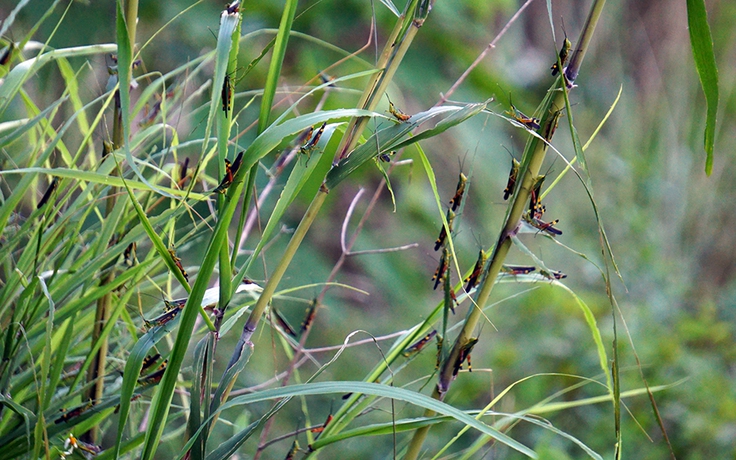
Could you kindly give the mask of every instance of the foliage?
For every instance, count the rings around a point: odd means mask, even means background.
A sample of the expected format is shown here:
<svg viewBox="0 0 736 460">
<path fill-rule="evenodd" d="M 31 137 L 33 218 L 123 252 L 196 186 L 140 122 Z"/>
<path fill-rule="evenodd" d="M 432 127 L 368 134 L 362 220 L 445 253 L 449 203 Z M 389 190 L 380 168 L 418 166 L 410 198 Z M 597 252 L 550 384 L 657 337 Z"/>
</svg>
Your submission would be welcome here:
<svg viewBox="0 0 736 460">
<path fill-rule="evenodd" d="M 235 453 L 281 459 L 297 444 L 299 456 L 327 458 L 446 455 L 474 458 L 490 451 L 507 457 L 600 458 L 633 453 L 642 458 L 661 458 L 670 452 L 665 432 L 678 459 L 729 455 L 736 401 L 727 363 L 733 354 L 732 273 L 727 254 L 733 221 L 704 185 L 730 197 L 729 168 L 711 154 L 731 120 L 718 127 L 718 80 L 730 82 L 730 68 L 717 75 L 714 64 L 725 54 L 728 7 L 715 16 L 712 41 L 702 1 L 687 1 L 690 35 L 695 61 L 660 80 L 687 108 L 697 96 L 696 75 L 706 95 L 705 146 L 716 187 L 689 172 L 702 144 L 702 111 L 667 110 L 649 83 L 649 66 L 611 70 L 612 19 L 599 19 L 604 1 L 593 1 L 589 15 L 541 4 L 519 9 L 504 2 L 452 10 L 447 2 L 359 3 L 299 5 L 291 0 L 284 5 L 142 4 L 132 0 L 96 16 L 92 5 L 54 2 L 42 12 L 21 1 L 1 25 L 7 51 L 0 60 L 1 235 L 0 304 L 0 458 L 86 456 L 100 448 L 98 457 L 227 458 Z M 560 14 L 574 46 L 565 77 L 547 75 L 550 63 L 564 69 Z M 619 14 L 638 14 L 648 28 L 660 5 L 606 6 Z M 468 65 L 496 34 L 483 24 L 509 22 L 479 67 Z M 541 220 L 541 199 L 561 231 L 555 236 Z M 521 160 L 515 182 L 507 184 L 510 161 L 504 147 Z M 463 280 L 474 271 L 480 248 L 479 285 L 472 290 Z M 699 273 L 726 270 L 724 278 L 699 281 Z M 532 273 L 513 272 L 510 264 L 534 267 Z M 641 32 L 634 29 L 623 43 L 637 42 Z M 624 45 L 618 63 L 634 58 Z M 364 186 L 376 190 L 364 206 Z M 467 69 L 458 89 L 446 90 Z M 410 346 L 430 334 L 419 351 Z M 442 229 L 447 236 L 431 251 Z M 439 280 L 429 281 L 439 262 Z"/>
</svg>

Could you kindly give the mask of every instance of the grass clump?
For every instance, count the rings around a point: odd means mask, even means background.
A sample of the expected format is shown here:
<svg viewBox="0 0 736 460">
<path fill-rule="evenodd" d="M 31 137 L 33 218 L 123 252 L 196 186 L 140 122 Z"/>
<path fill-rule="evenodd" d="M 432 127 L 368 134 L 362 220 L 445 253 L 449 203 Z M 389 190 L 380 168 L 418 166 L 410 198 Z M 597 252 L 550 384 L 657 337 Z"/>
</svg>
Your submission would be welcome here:
<svg viewBox="0 0 736 460">
<path fill-rule="evenodd" d="M 352 52 L 295 29 L 303 13 L 295 0 L 286 0 L 275 29 L 254 29 L 248 8 L 237 1 L 216 12 L 196 2 L 148 37 L 137 0 L 115 3 L 115 43 L 51 47 L 55 34 L 69 25 L 63 14 L 38 50 L 30 45 L 60 6 L 55 2 L 20 42 L 9 40 L 0 61 L 0 144 L 2 159 L 0 338 L 0 458 L 159 456 L 216 459 L 237 454 L 327 456 L 358 440 L 368 446 L 385 434 L 393 439 L 380 454 L 416 458 L 428 449 L 438 456 L 452 448 L 469 459 L 490 444 L 534 458 L 549 447 L 511 432 L 519 425 L 542 431 L 593 458 L 621 451 L 621 399 L 654 393 L 664 387 L 620 387 L 616 304 L 611 279 L 619 271 L 594 198 L 584 151 L 589 147 L 578 139 L 570 96 L 605 2 L 594 1 L 577 43 L 555 52 L 557 75 L 531 117 L 486 95 L 470 103 L 447 102 L 478 60 L 436 104 L 417 108 L 401 97 L 400 70 L 416 48 L 425 22 L 433 20 L 432 1 L 411 0 L 401 9 L 387 1 L 374 13 L 367 45 Z M 579 313 L 594 355 L 592 377 L 574 372 L 544 372 L 516 377 L 489 400 L 463 399 L 455 387 L 470 381 L 471 355 L 494 349 L 490 309 L 525 290 L 554 289 Z M 520 160 L 492 168 L 507 188 L 482 204 L 509 199 L 497 236 L 467 257 L 468 237 L 460 229 L 471 226 L 480 161 L 449 176 L 425 149 L 479 121 L 509 125 L 526 143 Z M 567 276 L 542 257 L 537 247 L 569 232 L 562 222 L 545 217 L 548 194 L 569 170 L 577 176 L 592 204 L 603 255 L 596 268 L 606 289 L 611 335 L 600 331 L 594 309 L 562 281 Z M 409 170 L 421 177 L 426 205 L 441 224 L 434 249 L 440 262 L 433 279 L 439 297 L 431 298 L 430 273 L 413 269 L 412 243 L 382 244 L 392 237 L 369 228 L 380 216 L 389 218 L 381 197 L 385 189 L 399 217 Z M 163 70 L 152 57 L 159 36 L 183 22 L 193 29 L 206 29 L 196 10 L 218 24 L 213 41 L 196 57 Z M 611 404 L 610 443 L 596 447 L 539 417 L 605 402 Z M 356 307 L 369 292 L 346 273 L 370 257 L 374 276 L 386 285 L 369 294 L 412 304 L 411 314 L 395 307 L 381 312 L 381 322 Z M 533 384 L 541 377 L 556 378 L 566 386 L 515 406 L 507 400 L 515 388 Z M 321 65 L 306 79 L 290 67 L 294 47 L 313 49 Z M 353 232 L 348 232 L 364 192 L 350 189 L 363 180 L 378 183 Z M 567 164 L 561 175 L 541 174 L 549 152 Z M 326 254 L 317 242 L 324 234 L 339 242 L 340 255 Z M 570 132 L 571 148 L 558 147 L 555 131 Z M 444 193 L 441 181 L 458 178 L 453 193 Z M 353 194 L 339 220 L 329 215 Z M 426 225 L 411 237 L 438 232 L 437 225 Z M 430 443 L 424 443 L 429 430 L 446 430 Z M 35 83 L 57 79 L 59 89 Z M 328 331 L 326 316 L 341 323 Z M 370 456 L 370 448 L 357 447 L 358 455 Z M 370 249 L 355 249 L 370 238 Z"/>
</svg>

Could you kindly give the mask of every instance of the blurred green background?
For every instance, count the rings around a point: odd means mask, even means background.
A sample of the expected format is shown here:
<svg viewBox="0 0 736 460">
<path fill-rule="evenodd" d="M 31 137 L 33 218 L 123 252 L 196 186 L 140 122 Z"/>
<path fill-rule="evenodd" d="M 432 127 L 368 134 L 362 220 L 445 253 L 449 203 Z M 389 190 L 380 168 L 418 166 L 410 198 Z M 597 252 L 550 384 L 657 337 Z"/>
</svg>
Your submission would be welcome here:
<svg viewBox="0 0 736 460">
<path fill-rule="evenodd" d="M 736 240 L 734 138 L 736 47 L 736 2 L 708 1 L 721 89 L 713 176 L 704 175 L 703 137 L 705 105 L 691 57 L 684 1 L 608 2 L 571 98 L 576 128 L 585 143 L 622 89 L 621 101 L 586 153 L 598 206 L 625 284 L 616 281 L 613 288 L 627 327 L 618 321 L 623 390 L 643 387 L 627 330 L 649 385 L 679 384 L 654 396 L 678 459 L 736 458 L 736 345 L 734 340 L 736 313 Z M 403 153 L 415 164 L 397 167 L 392 177 L 397 212 L 385 191 L 356 243 L 356 251 L 418 243 L 419 247 L 402 252 L 349 258 L 336 280 L 370 292 L 369 297 L 344 289 L 330 290 L 307 346 L 338 345 L 348 333 L 361 328 L 376 336 L 406 329 L 421 321 L 442 297 L 429 281 L 440 257 L 432 249 L 441 221 L 434 198 L 414 149 Z M 492 307 L 473 356 L 474 373 L 459 375 L 446 401 L 464 408 L 482 407 L 503 388 L 521 378 L 537 373 L 563 373 L 600 378 L 595 348 L 579 308 L 567 293 L 546 285 L 511 283 L 494 290 L 493 302 L 521 293 Z M 443 202 L 452 195 L 460 166 L 471 176 L 469 195 L 454 239 L 463 270 L 473 265 L 480 244 L 487 248 L 495 241 L 506 206 L 502 199 L 512 153 L 519 159 L 525 140 L 524 133 L 498 117 L 482 115 L 422 145 L 434 167 Z M 434 105 L 524 2 L 511 1 L 465 2 L 438 0 L 389 90 L 392 100 L 408 114 Z M 553 43 L 545 1 L 534 1 L 450 99 L 465 102 L 495 98 L 489 108 L 499 113 L 508 108 L 509 93 L 520 110 L 531 113 L 553 80 L 548 71 L 562 36 L 561 17 L 573 45 L 591 2 L 552 1 L 558 44 Z M 395 19 L 382 4 L 347 0 L 302 3 L 293 29 L 352 52 L 369 42 L 373 12 L 377 20 L 378 52 L 374 41 L 360 56 L 373 63 Z M 288 272 L 282 288 L 324 281 L 340 253 L 339 230 L 350 202 L 361 187 L 367 189 L 349 228 L 354 227 L 382 176 L 373 167 L 333 193 Z M 213 48 L 222 4 L 210 1 L 197 5 L 161 32 L 141 53 L 145 70 L 167 72 Z M 601 264 L 601 251 L 592 208 L 580 182 L 569 173 L 545 200 L 549 218 L 559 218 L 563 235 L 557 240 Z M 612 341 L 611 311 L 599 273 L 593 265 L 544 237 L 528 235 L 523 240 L 551 267 L 567 273 L 566 283 L 594 310 L 606 344 Z M 48 45 L 58 48 L 114 41 L 114 2 L 75 2 Z M 623 450 L 627 458 L 657 459 L 669 456 L 646 396 L 625 400 Z M 548 420 L 610 458 L 615 440 L 611 404 L 604 403 L 547 415 Z M 284 97 L 342 57 L 340 53 L 299 37 L 291 37 L 283 74 Z M 518 411 L 579 381 L 570 377 L 540 376 L 519 385 L 501 401 L 499 411 Z M 543 430 L 519 424 L 510 435 L 538 450 L 543 459 L 583 458 L 583 451 Z M 348 350 L 321 378 L 359 381 L 380 355 L 374 344 Z M 142 44 L 191 1 L 141 2 L 138 42 Z M 390 436 L 345 442 L 324 450 L 324 458 L 387 458 L 393 449 Z M 256 354 L 238 386 L 257 385 L 283 369 L 287 361 L 277 346 L 273 352 Z M 278 2 L 245 2 L 243 33 L 277 27 L 282 5 Z M 434 356 L 430 350 L 399 376 L 396 383 L 418 389 L 433 370 Z M 63 89 L 57 70 L 31 82 L 39 105 L 53 101 Z M 304 302 L 281 300 L 275 304 L 294 325 L 302 321 L 306 301 L 318 293 L 318 287 L 300 292 Z M 274 35 L 259 33 L 242 42 L 240 64 L 245 67 Z M 92 59 L 87 88 L 90 95 L 101 94 L 107 79 L 103 62 Z M 267 70 L 267 58 L 236 85 L 238 92 L 262 88 Z M 9 33 L 22 37 L 44 10 L 25 7 Z M 271 432 L 274 437 L 301 425 L 299 402 L 293 401 L 293 418 L 280 416 Z M 453 425 L 433 429 L 425 447 L 434 452 L 460 428 Z M 326 108 L 355 106 L 358 93 L 339 89 L 328 97 Z M 308 400 L 312 413 L 321 418 L 341 403 L 339 397 Z M 569 159 L 573 157 L 565 117 L 554 143 Z M 590 385 L 562 395 L 565 402 L 601 394 L 601 389 Z M 197 117 L 181 118 L 178 127 L 183 140 L 199 130 Z M 35 40 L 46 41 L 59 20 L 60 10 L 37 31 Z M 291 438 L 264 451 L 264 458 L 283 458 Z M 331 75 L 343 75 L 367 68 L 352 61 L 330 70 Z M 296 226 L 310 197 L 294 207 L 286 226 Z M 274 338 L 264 326 L 255 346 L 271 349 Z M 388 403 L 363 420 L 390 421 Z M 551 156 L 543 169 L 555 176 L 565 165 Z M 494 447 L 486 458 L 516 458 L 514 452 Z M 240 130 L 251 124 L 257 109 L 248 109 L 239 118 Z M 419 415 L 416 409 L 397 405 L 397 417 Z M 288 239 L 283 236 L 268 252 L 276 258 Z M 180 249 L 180 257 L 194 259 L 198 247 Z M 509 262 L 530 263 L 522 253 L 512 252 Z M 0 17 L 7 17 L 13 1 L 0 4 Z M 316 368 L 309 363 L 302 368 L 302 381 Z M 460 444 L 467 445 L 475 438 L 466 434 Z M 320 353 L 316 357 L 324 363 L 331 354 Z M 232 418 L 253 418 L 248 414 L 230 414 Z M 266 407 L 252 407 L 254 417 Z M 263 280 L 264 271 L 249 274 Z M 317 99 L 301 108 L 310 111 Z M 247 143 L 253 129 L 239 141 Z M 465 314 L 464 304 L 455 319 Z"/>
</svg>

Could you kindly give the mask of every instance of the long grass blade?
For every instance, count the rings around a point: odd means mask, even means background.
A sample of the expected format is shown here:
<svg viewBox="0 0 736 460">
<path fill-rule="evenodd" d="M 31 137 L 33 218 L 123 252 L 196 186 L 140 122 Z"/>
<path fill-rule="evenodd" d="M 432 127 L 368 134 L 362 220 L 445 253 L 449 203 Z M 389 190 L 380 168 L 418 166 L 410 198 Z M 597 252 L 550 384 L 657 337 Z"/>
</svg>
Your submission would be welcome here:
<svg viewBox="0 0 736 460">
<path fill-rule="evenodd" d="M 218 412 L 256 402 L 287 397 L 329 394 L 342 394 L 346 392 L 356 392 L 388 398 L 406 402 L 426 409 L 430 409 L 439 414 L 449 416 L 493 438 L 530 458 L 537 458 L 537 454 L 533 450 L 494 428 L 485 424 L 450 405 L 416 392 L 391 386 L 364 382 L 314 382 L 309 384 L 295 385 L 264 391 L 249 395 L 239 396 L 227 402 L 219 408 Z"/>
<path fill-rule="evenodd" d="M 707 107 L 706 124 L 704 135 L 704 148 L 706 155 L 705 171 L 707 176 L 711 175 L 713 164 L 713 154 L 715 135 L 715 129 L 719 95 L 718 74 L 710 28 L 707 19 L 707 14 L 704 0 L 687 0 L 688 27 L 695 65 L 706 100 Z"/>
<path fill-rule="evenodd" d="M 60 49 L 49 51 L 37 57 L 26 60 L 14 67 L 5 78 L 3 83 L 0 87 L 0 115 L 3 114 L 23 84 L 34 75 L 45 65 L 59 58 L 77 57 L 108 53 L 116 51 L 117 47 L 115 44 L 102 44 L 100 45 L 92 45 Z"/>
</svg>

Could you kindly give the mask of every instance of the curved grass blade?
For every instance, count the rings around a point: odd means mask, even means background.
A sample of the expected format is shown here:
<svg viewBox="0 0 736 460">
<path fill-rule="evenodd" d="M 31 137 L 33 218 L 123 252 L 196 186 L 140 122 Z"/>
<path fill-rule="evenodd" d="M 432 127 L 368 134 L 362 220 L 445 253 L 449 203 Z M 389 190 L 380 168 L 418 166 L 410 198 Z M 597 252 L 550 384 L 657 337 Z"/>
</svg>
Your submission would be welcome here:
<svg viewBox="0 0 736 460">
<path fill-rule="evenodd" d="M 596 345 L 597 351 L 599 358 L 599 363 L 606 377 L 607 384 L 609 391 L 612 391 L 612 381 L 610 368 L 608 366 L 608 359 L 598 326 L 595 317 L 590 309 L 584 301 L 573 291 L 565 285 L 555 280 L 546 280 L 545 282 L 555 286 L 560 287 L 566 291 L 575 299 L 582 311 L 589 328 L 592 337 Z M 545 268 L 543 262 L 539 259 L 519 240 L 518 236 L 512 236 L 511 238 L 516 247 L 532 257 L 539 266 Z"/>
<path fill-rule="evenodd" d="M 206 460 L 226 460 L 232 458 L 232 456 L 243 443 L 248 440 L 250 436 L 260 424 L 260 420 L 250 423 L 246 428 L 245 428 L 224 442 L 212 452 L 206 456 Z"/>
<path fill-rule="evenodd" d="M 431 187 L 432 188 L 439 215 L 442 221 L 442 227 L 445 231 L 447 236 L 447 240 L 452 261 L 458 273 L 461 273 L 458 262 L 458 258 L 455 249 L 450 224 L 448 221 L 446 213 L 442 210 L 442 204 L 437 185 L 434 171 L 426 155 L 423 150 L 419 147 L 420 158 Z"/>
<path fill-rule="evenodd" d="M 303 131 L 309 127 L 315 125 L 336 120 L 352 117 L 386 117 L 382 114 L 371 111 L 359 109 L 337 109 L 335 110 L 314 112 L 296 117 L 285 121 L 283 123 L 270 125 L 264 132 L 260 134 L 246 150 L 243 157 L 241 169 L 238 175 L 242 178 L 245 174 L 245 170 L 249 170 L 258 161 L 279 145 L 282 141 Z"/>
<path fill-rule="evenodd" d="M 295 385 L 262 391 L 254 394 L 239 396 L 222 405 L 217 412 L 240 406 L 257 402 L 288 397 L 330 394 L 339 394 L 350 392 L 373 395 L 403 401 L 450 417 L 472 427 L 506 445 L 531 458 L 538 458 L 533 450 L 494 428 L 475 419 L 459 409 L 425 395 L 405 389 L 374 383 L 343 381 L 345 382 L 323 382 Z"/>
<path fill-rule="evenodd" d="M 707 14 L 704 0 L 687 0 L 688 27 L 695 65 L 706 100 L 707 107 L 706 124 L 704 135 L 704 147 L 706 154 L 706 162 L 705 169 L 706 175 L 710 176 L 713 164 L 713 153 L 715 134 L 715 129 L 719 95 L 718 80 L 718 74 L 710 28 L 707 19 Z"/>
<path fill-rule="evenodd" d="M 393 422 L 367 425 L 344 431 L 329 437 L 322 436 L 310 445 L 312 449 L 317 450 L 328 445 L 351 438 L 369 436 L 391 435 L 397 433 L 412 431 L 422 427 L 434 425 L 454 420 L 452 417 L 444 416 L 436 416 L 434 417 L 424 417 L 412 419 L 400 420 Z"/>
<path fill-rule="evenodd" d="M 116 187 L 122 187 L 127 184 L 133 190 L 152 190 L 149 185 L 138 181 L 126 180 L 118 176 L 114 176 L 101 172 L 95 172 L 61 168 L 52 168 L 31 167 L 0 171 L 0 176 L 5 175 L 18 174 L 25 175 L 35 173 L 41 173 L 56 177 L 74 179 L 90 183 L 94 183 Z M 188 195 L 186 191 L 167 187 L 160 188 L 174 195 L 182 198 Z M 188 196 L 194 199 L 201 200 L 207 199 L 209 195 L 198 193 L 189 193 Z"/>
<path fill-rule="evenodd" d="M 600 131 L 610 117 L 618 103 L 622 94 L 623 89 L 623 85 L 621 85 L 616 97 L 606 113 L 594 130 L 586 142 L 581 148 L 582 152 L 585 152 L 590 145 L 597 136 Z M 553 181 L 540 196 L 540 200 L 544 200 L 547 195 L 567 173 L 577 161 L 577 153 L 576 157 L 570 160 L 563 170 L 557 176 Z"/>
<path fill-rule="evenodd" d="M 155 231 L 148 218 L 131 189 L 127 185 L 127 181 L 123 180 L 123 185 L 128 193 L 129 197 L 137 215 L 143 227 L 155 248 L 168 267 L 170 271 L 178 280 L 188 293 L 192 291 L 184 275 L 177 265 L 168 249 L 163 241 Z M 204 321 L 209 326 L 210 330 L 214 330 L 214 326 L 207 315 L 200 306 Z"/>
<path fill-rule="evenodd" d="M 586 178 L 584 178 L 573 168 L 571 168 L 581 182 L 588 196 L 590 202 L 593 209 L 602 243 L 608 256 L 609 256 L 615 272 L 623 284 L 625 285 L 624 281 L 619 269 L 609 240 L 602 223 L 602 219 L 596 202 L 593 195 L 592 183 L 588 174 L 587 176 L 587 168 L 584 168 L 586 173 Z M 570 102 L 568 92 L 561 81 L 560 91 L 562 91 L 563 98 L 568 116 L 568 122 L 576 156 L 579 161 L 584 165 L 584 150 L 576 130 L 573 124 L 573 116 Z M 554 147 L 553 148 L 557 154 L 564 159 Z M 611 282 L 604 276 L 608 285 Z M 571 167 L 571 162 L 564 161 Z"/>
<path fill-rule="evenodd" d="M 321 437 L 309 446 L 316 451 L 323 447 L 339 441 L 356 437 L 388 435 L 395 433 L 411 431 L 421 428 L 455 420 L 449 416 L 436 416 L 402 420 L 394 422 L 368 425 L 345 431 L 337 435 L 327 438 Z M 493 425 L 498 426 L 508 425 L 510 421 L 524 421 L 539 426 L 575 443 L 591 457 L 597 460 L 602 460 L 602 457 L 578 439 L 546 422 L 519 414 L 510 415 L 488 411 L 481 415 L 497 417 L 505 416 Z M 483 445 L 489 442 L 490 438 L 484 435 L 478 444 Z M 436 459 L 449 446 L 446 446 L 432 458 Z M 466 411 L 469 416 L 474 415 L 480 411 Z M 471 428 L 467 426 L 462 429 L 461 434 Z M 474 417 L 479 418 L 481 413 Z"/>
<path fill-rule="evenodd" d="M 28 120 L 11 133 L 1 138 L 0 139 L 0 148 L 7 146 L 22 136 L 32 128 L 36 127 L 36 125 L 42 121 L 47 121 L 46 119 L 51 112 L 56 110 L 59 105 L 67 100 L 70 96 L 63 96 L 55 101 L 33 118 Z"/>
<path fill-rule="evenodd" d="M 64 58 L 57 59 L 57 65 L 65 83 L 74 111 L 79 113 L 77 120 L 78 128 L 80 133 L 90 133 L 85 139 L 90 153 L 94 151 L 94 147 L 91 141 L 91 129 L 89 123 L 86 112 L 83 111 L 84 106 L 79 93 L 79 86 L 80 76 L 84 68 L 82 66 L 75 74 L 68 60 Z M 84 146 L 80 144 L 80 152 Z"/>
<path fill-rule="evenodd" d="M 428 129 L 396 145 L 392 146 L 392 149 L 398 149 L 422 140 L 436 136 L 476 115 L 484 110 L 493 99 L 481 103 L 476 103 L 468 104 L 462 107 L 452 107 L 456 110 L 451 115 L 437 123 L 434 128 Z"/>
<path fill-rule="evenodd" d="M 388 8 L 397 18 L 401 16 L 401 13 L 395 5 L 391 0 L 379 0 L 382 4 Z"/>
<path fill-rule="evenodd" d="M 20 63 L 11 70 L 5 78 L 3 83 L 0 87 L 0 116 L 4 113 L 10 103 L 25 82 L 29 79 L 43 66 L 59 58 L 76 57 L 93 55 L 114 52 L 118 47 L 114 44 L 102 44 L 59 49 L 47 52 L 37 57 L 29 59 Z"/>
</svg>

